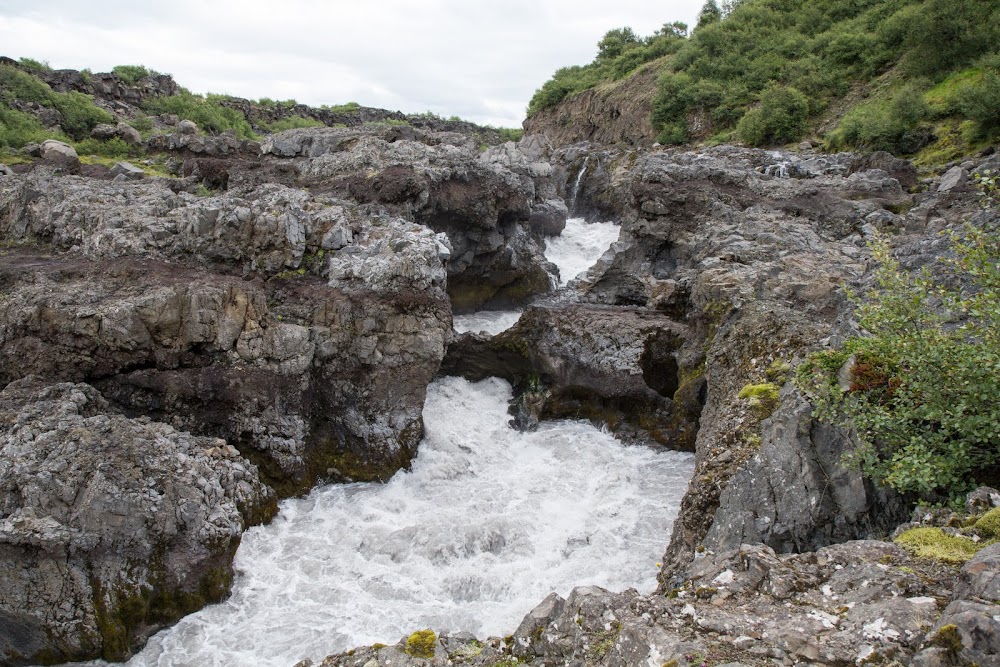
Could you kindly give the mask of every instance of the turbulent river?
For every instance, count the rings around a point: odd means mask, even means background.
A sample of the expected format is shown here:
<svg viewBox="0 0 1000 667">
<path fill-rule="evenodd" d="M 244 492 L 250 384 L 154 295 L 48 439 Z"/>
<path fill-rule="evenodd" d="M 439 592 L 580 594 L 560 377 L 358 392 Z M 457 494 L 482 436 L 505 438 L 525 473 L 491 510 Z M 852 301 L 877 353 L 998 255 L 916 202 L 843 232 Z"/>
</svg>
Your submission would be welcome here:
<svg viewBox="0 0 1000 667">
<path fill-rule="evenodd" d="M 234 562 L 237 574 L 231 599 L 191 615 L 152 639 L 129 666 L 195 666 L 250 665 L 289 667 L 303 657 L 321 658 L 329 653 L 376 642 L 391 643 L 419 628 L 497 636 L 512 632 L 523 616 L 553 590 L 565 596 L 574 586 L 592 584 L 615 590 L 653 590 L 657 566 L 693 467 L 692 455 L 623 445 L 589 423 L 574 421 L 543 423 L 535 433 L 520 433 L 508 427 L 511 386 L 496 378 L 473 384 L 459 378 L 442 378 L 430 385 L 424 411 L 426 434 L 410 472 L 400 472 L 385 484 L 334 485 L 317 489 L 304 498 L 286 500 L 272 525 L 247 530 Z M 559 266 L 565 282 L 593 264 L 617 237 L 616 226 L 572 220 L 563 237 L 549 244 L 546 256 Z M 472 315 L 469 328 L 502 329 L 512 325 L 519 313 Z"/>
</svg>

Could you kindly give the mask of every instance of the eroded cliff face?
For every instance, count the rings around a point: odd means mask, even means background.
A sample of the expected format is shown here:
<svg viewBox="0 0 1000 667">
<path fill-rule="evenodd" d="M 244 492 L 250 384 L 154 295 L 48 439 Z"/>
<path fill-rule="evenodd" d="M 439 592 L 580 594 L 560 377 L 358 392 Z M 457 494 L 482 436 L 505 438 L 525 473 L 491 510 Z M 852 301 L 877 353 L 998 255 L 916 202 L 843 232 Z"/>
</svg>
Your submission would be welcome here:
<svg viewBox="0 0 1000 667">
<path fill-rule="evenodd" d="M 12 639 L 0 641 L 0 662 L 13 664 L 128 656 L 161 626 L 229 593 L 232 560 L 243 529 L 272 517 L 277 498 L 308 491 L 315 483 L 386 479 L 409 465 L 423 433 L 422 411 L 427 385 L 438 370 L 451 334 L 451 304 L 520 303 L 550 285 L 530 216 L 543 197 L 523 165 L 507 165 L 502 158 L 483 159 L 467 137 L 413 130 L 401 137 L 384 128 L 298 132 L 274 139 L 264 154 L 222 159 L 189 158 L 187 178 L 116 178 L 44 159 L 0 178 L 0 381 L 11 404 L 0 459 L 0 535 L 11 574 L 0 591 L 0 625 Z M 41 419 L 51 412 L 69 415 L 57 424 Z M 60 482 L 53 475 L 68 465 L 74 475 Z M 529 164 L 545 172 L 542 152 Z M 126 518 L 100 526 L 104 514 Z M 49 404 L 63 395 L 73 404 Z"/>
<path fill-rule="evenodd" d="M 917 558 L 883 539 L 910 514 L 904 500 L 840 463 L 853 444 L 850 434 L 814 420 L 811 407 L 788 380 L 790 369 L 810 351 L 833 345 L 857 331 L 842 287 L 867 285 L 869 262 L 866 241 L 878 232 L 892 234 L 903 266 L 927 266 L 948 249 L 940 232 L 965 223 L 988 224 L 996 215 L 982 211 L 967 181 L 970 171 L 998 168 L 998 158 L 979 159 L 951 169 L 945 177 L 918 183 L 913 166 L 885 154 L 864 156 L 778 153 L 723 147 L 702 151 L 619 151 L 589 145 L 556 150 L 552 163 L 566 176 L 565 193 L 581 172 L 578 208 L 622 220 L 622 237 L 562 303 L 536 303 L 515 327 L 493 338 L 465 334 L 451 346 L 444 369 L 473 375 L 506 374 L 524 388 L 519 423 L 560 411 L 570 390 L 576 391 L 578 416 L 613 422 L 626 413 L 613 397 L 638 405 L 655 387 L 675 389 L 661 404 L 669 410 L 686 399 L 680 389 L 697 382 L 701 404 L 696 440 L 696 469 L 664 558 L 659 592 L 613 594 L 590 586 L 544 599 L 511 636 L 479 642 L 458 634 L 437 638 L 432 665 L 460 658 L 464 664 L 488 665 L 517 660 L 521 664 L 669 665 L 862 664 L 878 660 L 896 664 L 945 665 L 952 661 L 1000 664 L 996 616 L 997 546 L 984 550 L 957 575 L 951 567 Z M 363 648 L 323 660 L 329 666 L 417 664 L 405 640 L 395 646 Z M 667 335 L 674 339 L 660 373 L 647 373 L 638 349 Z M 765 382 L 782 387 L 771 405 L 738 398 L 743 386 Z M 942 525 L 960 518 L 919 512 L 912 519 Z M 977 513 L 1000 502 L 1000 493 L 982 489 L 977 497 L 990 499 Z M 652 421 L 663 418 L 645 407 L 641 411 Z M 651 433 L 631 432 L 649 443 Z"/>
<path fill-rule="evenodd" d="M 646 66 L 637 73 L 619 81 L 606 82 L 566 99 L 557 105 L 543 110 L 527 118 L 524 124 L 526 135 L 543 134 L 557 147 L 588 141 L 604 146 L 650 146 L 655 142 L 657 133 L 650 122 L 651 103 L 656 93 L 658 70 L 654 64 Z"/>
</svg>

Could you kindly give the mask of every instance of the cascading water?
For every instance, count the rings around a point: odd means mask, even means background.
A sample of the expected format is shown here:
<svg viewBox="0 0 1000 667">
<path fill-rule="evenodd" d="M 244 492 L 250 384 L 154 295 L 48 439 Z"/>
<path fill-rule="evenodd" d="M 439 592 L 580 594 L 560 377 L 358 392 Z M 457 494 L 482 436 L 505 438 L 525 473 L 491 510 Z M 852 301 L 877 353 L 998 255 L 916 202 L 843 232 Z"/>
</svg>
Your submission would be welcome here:
<svg viewBox="0 0 1000 667">
<path fill-rule="evenodd" d="M 560 269 L 560 285 L 565 285 L 570 281 L 589 269 L 608 249 L 619 238 L 620 226 L 610 222 L 588 222 L 582 218 L 571 218 L 567 220 L 566 227 L 561 235 L 546 240 L 545 257 Z"/>
<path fill-rule="evenodd" d="M 582 183 L 587 171 L 590 156 L 588 154 L 585 158 L 574 182 L 568 203 L 568 209 L 571 214 L 575 213 L 577 200 Z"/>
<path fill-rule="evenodd" d="M 510 385 L 496 378 L 473 384 L 459 378 L 443 378 L 430 385 L 424 411 L 426 434 L 410 472 L 400 472 L 387 483 L 338 485 L 316 489 L 306 498 L 285 500 L 273 524 L 246 532 L 234 563 L 237 574 L 231 599 L 188 616 L 150 640 L 145 649 L 128 663 L 131 667 L 241 665 L 288 667 L 304 657 L 317 658 L 358 645 L 392 642 L 418 628 L 501 636 L 515 628 L 523 616 L 551 591 L 566 595 L 574 586 L 593 584 L 620 591 L 631 586 L 647 592 L 655 587 L 656 567 L 694 465 L 690 454 L 625 446 L 587 422 L 545 422 L 533 433 L 519 433 L 509 426 Z M 592 265 L 618 237 L 617 225 L 569 219 L 562 237 L 547 242 L 546 257 L 558 265 L 564 283 Z M 514 324 L 520 312 L 504 311 L 455 317 L 456 328 L 497 332 Z"/>
<path fill-rule="evenodd" d="M 655 586 L 656 568 L 693 466 L 691 454 L 625 446 L 586 422 L 543 423 L 535 433 L 523 434 L 508 427 L 509 384 L 496 378 L 473 384 L 459 378 L 444 378 L 431 384 L 424 413 L 427 434 L 411 472 L 401 472 L 385 484 L 352 484 L 319 488 L 303 499 L 286 500 L 272 525 L 248 530 L 236 558 L 237 577 L 231 599 L 189 616 L 155 637 L 129 666 L 250 665 L 290 667 L 295 661 L 378 641 L 390 643 L 420 627 L 497 636 L 511 631 L 525 614 L 553 590 L 565 595 L 576 585 L 599 585 L 618 591 L 632 586 L 649 593 Z"/>
</svg>

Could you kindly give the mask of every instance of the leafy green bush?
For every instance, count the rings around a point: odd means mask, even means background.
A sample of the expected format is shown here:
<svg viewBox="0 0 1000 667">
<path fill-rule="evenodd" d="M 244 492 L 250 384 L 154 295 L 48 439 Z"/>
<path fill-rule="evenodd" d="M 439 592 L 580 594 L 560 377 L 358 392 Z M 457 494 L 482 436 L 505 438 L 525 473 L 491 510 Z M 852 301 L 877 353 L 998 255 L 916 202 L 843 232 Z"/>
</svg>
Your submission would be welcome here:
<svg viewBox="0 0 1000 667">
<path fill-rule="evenodd" d="M 150 114 L 176 114 L 179 118 L 194 121 L 202 130 L 218 134 L 232 129 L 237 136 L 243 139 L 251 139 L 256 136 L 243 114 L 222 104 L 226 97 L 217 95 L 201 96 L 182 90 L 179 94 L 167 97 L 150 98 L 144 102 L 143 109 Z"/>
<path fill-rule="evenodd" d="M 852 147 L 893 152 L 912 152 L 920 148 L 919 139 L 913 134 L 921 120 L 928 116 L 930 110 L 917 84 L 912 83 L 905 86 L 889 99 L 872 102 L 856 107 L 846 114 L 835 133 L 830 136 L 833 147 Z"/>
<path fill-rule="evenodd" d="M 91 130 L 99 123 L 112 123 L 116 121 L 110 113 L 96 106 L 91 96 L 74 91 L 66 93 L 53 93 L 52 99 L 53 105 L 62 115 L 61 127 L 67 134 L 75 139 L 82 139 L 88 136 Z"/>
<path fill-rule="evenodd" d="M 26 102 L 34 102 L 51 107 L 51 97 L 54 93 L 49 86 L 36 77 L 9 65 L 0 65 L 0 99 L 9 103 L 16 99 Z"/>
<path fill-rule="evenodd" d="M 127 84 L 134 85 L 146 77 L 160 75 L 160 73 L 154 70 L 151 70 L 141 65 L 121 65 L 113 67 L 112 72 L 120 78 Z"/>
<path fill-rule="evenodd" d="M 0 105 L 0 147 L 8 149 L 19 148 L 30 142 L 38 143 L 46 139 L 55 137 L 44 128 L 32 115 L 12 109 Z"/>
<path fill-rule="evenodd" d="M 805 95 L 793 87 L 773 83 L 762 92 L 759 106 L 747 112 L 737 125 L 736 132 L 743 141 L 751 145 L 760 146 L 787 143 L 801 138 L 807 129 L 807 119 L 809 108 L 809 102 Z"/>
<path fill-rule="evenodd" d="M 132 146 L 116 136 L 108 140 L 100 140 L 92 138 L 85 139 L 74 144 L 76 150 L 79 155 L 95 155 L 103 157 L 116 158 L 122 158 L 141 155 L 144 150 L 139 146 Z"/>
<path fill-rule="evenodd" d="M 74 139 L 84 139 L 96 124 L 114 122 L 113 116 L 95 105 L 91 96 L 76 92 L 61 93 L 55 92 L 41 80 L 12 66 L 0 65 L 0 102 L 9 106 L 13 101 L 32 102 L 58 110 L 62 117 L 60 124 L 63 130 Z"/>
<path fill-rule="evenodd" d="M 685 30 L 664 31 L 650 38 L 639 38 L 625 28 L 610 31 L 601 42 L 598 57 L 588 65 L 561 68 L 534 94 L 528 109 L 529 116 L 581 91 L 634 72 L 641 64 L 653 61 L 660 69 L 659 90 L 651 107 L 651 121 L 662 142 L 687 142 L 690 138 L 687 123 L 696 120 L 700 136 L 725 133 L 745 118 L 742 134 L 754 140 L 750 143 L 767 143 L 773 130 L 787 138 L 798 133 L 777 126 L 762 113 L 750 113 L 767 88 L 775 84 L 800 91 L 808 101 L 807 118 L 816 118 L 837 100 L 902 63 L 909 73 L 927 77 L 923 90 L 983 56 L 1000 52 L 1000 2 L 977 0 L 829 0 L 820 4 L 803 0 L 742 0 L 738 2 L 706 2 L 697 29 L 688 37 Z M 844 147 L 880 147 L 899 152 L 929 140 L 930 131 L 923 131 L 907 117 L 896 118 L 898 107 L 882 99 L 852 117 L 847 132 L 836 137 Z M 959 112 L 975 116 L 987 135 L 995 117 L 995 77 L 985 76 L 978 87 L 970 88 Z"/>
<path fill-rule="evenodd" d="M 995 56 L 984 60 L 981 76 L 958 90 L 956 94 L 956 102 L 963 115 L 977 123 L 980 135 L 986 137 L 995 136 L 1000 133 L 1000 57 Z"/>
<path fill-rule="evenodd" d="M 21 66 L 31 70 L 42 72 L 47 72 L 51 71 L 51 68 L 47 62 L 40 61 L 27 57 L 23 57 L 18 60 Z"/>
<path fill-rule="evenodd" d="M 849 339 L 844 350 L 853 356 L 848 387 L 843 387 L 827 361 L 813 359 L 808 372 L 799 372 L 799 383 L 815 402 L 819 418 L 856 429 L 860 444 L 848 458 L 867 475 L 900 491 L 916 493 L 930 501 L 959 496 L 1000 460 L 1000 230 L 968 227 L 951 239 L 955 257 L 933 275 L 928 270 L 914 275 L 902 270 L 883 239 L 873 244 L 875 289 L 858 308 L 860 326 L 870 335 Z"/>
</svg>

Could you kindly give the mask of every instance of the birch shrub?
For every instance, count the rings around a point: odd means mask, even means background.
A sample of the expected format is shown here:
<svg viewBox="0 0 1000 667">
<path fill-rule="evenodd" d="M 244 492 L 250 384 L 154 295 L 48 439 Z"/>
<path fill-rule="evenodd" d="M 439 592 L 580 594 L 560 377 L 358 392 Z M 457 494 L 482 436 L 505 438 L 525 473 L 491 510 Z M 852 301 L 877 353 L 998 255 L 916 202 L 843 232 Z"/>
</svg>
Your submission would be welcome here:
<svg viewBox="0 0 1000 667">
<path fill-rule="evenodd" d="M 953 257 L 945 261 L 946 271 L 910 273 L 902 269 L 892 255 L 885 238 L 872 243 L 875 264 L 875 289 L 862 300 L 855 297 L 859 322 L 865 335 L 848 340 L 842 350 L 814 353 L 797 371 L 797 382 L 813 400 L 818 418 L 855 429 L 859 446 L 846 458 L 869 476 L 902 492 L 916 492 L 923 500 L 938 501 L 956 497 L 995 474 L 1000 457 L 1000 232 L 996 222 L 981 228 L 967 226 L 952 235 Z"/>
</svg>

